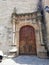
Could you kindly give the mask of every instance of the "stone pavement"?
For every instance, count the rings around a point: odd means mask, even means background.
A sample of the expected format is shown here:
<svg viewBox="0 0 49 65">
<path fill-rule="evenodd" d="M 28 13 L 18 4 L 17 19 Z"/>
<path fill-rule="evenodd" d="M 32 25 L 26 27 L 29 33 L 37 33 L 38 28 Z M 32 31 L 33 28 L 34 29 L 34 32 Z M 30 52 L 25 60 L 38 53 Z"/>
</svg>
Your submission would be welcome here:
<svg viewBox="0 0 49 65">
<path fill-rule="evenodd" d="M 18 57 L 11 59 L 4 59 L 0 64 L 1 65 L 49 65 L 49 59 L 41 59 L 36 56 L 18 56 Z"/>
</svg>

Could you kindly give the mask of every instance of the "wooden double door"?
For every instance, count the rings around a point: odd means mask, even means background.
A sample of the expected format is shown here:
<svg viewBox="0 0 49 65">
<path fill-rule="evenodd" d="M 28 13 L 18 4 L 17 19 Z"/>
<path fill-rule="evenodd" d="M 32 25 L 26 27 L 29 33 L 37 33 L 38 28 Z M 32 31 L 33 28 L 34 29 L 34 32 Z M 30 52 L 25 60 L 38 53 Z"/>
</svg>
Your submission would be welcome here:
<svg viewBox="0 0 49 65">
<path fill-rule="evenodd" d="M 36 46 L 35 33 L 34 28 L 30 26 L 25 26 L 21 28 L 19 34 L 20 38 L 19 39 L 19 53 L 22 55 L 36 55 Z"/>
</svg>

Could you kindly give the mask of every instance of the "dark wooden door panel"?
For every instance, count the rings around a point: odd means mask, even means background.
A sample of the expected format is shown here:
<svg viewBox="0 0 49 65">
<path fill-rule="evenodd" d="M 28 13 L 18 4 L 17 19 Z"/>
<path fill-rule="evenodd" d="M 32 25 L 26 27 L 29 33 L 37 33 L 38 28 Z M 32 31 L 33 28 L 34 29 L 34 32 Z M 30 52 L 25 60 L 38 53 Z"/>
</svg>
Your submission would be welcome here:
<svg viewBox="0 0 49 65">
<path fill-rule="evenodd" d="M 19 47 L 20 45 L 19 50 L 20 54 L 27 54 L 25 55 L 29 54 L 27 55 L 32 54 L 36 54 L 36 46 L 35 33 L 34 28 L 30 26 L 24 26 L 26 27 L 22 27 L 20 31 L 20 40 L 19 45 L 20 43 Z"/>
</svg>

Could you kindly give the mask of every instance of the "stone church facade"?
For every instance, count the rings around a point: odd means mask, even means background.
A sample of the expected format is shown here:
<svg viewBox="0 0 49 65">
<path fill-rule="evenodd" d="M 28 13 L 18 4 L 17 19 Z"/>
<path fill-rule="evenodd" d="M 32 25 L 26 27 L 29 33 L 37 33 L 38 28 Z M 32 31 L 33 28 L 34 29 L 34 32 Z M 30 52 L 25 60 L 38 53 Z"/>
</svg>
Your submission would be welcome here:
<svg viewBox="0 0 49 65">
<path fill-rule="evenodd" d="M 1 3 L 4 3 L 5 9 L 3 8 L 3 10 L 0 10 L 2 11 L 8 9 L 5 14 L 5 11 L 4 12 L 2 15 L 0 15 L 1 18 L 0 19 L 1 23 L 0 23 L 0 30 L 1 32 L 0 32 L 0 50 L 2 50 L 4 52 L 4 54 L 10 57 L 11 56 L 11 57 L 19 56 L 19 55 L 37 55 L 38 57 L 41 57 L 41 58 L 47 58 L 48 57 L 48 52 L 47 51 L 49 50 L 49 44 L 48 45 L 49 35 L 45 33 L 45 31 L 48 32 L 48 27 L 47 27 L 47 23 L 46 23 L 46 29 L 44 29 L 45 28 L 44 26 L 42 26 L 43 25 L 43 23 L 41 23 L 41 19 L 42 19 L 41 13 L 39 11 L 37 11 L 37 4 L 38 4 L 38 0 L 37 0 L 37 2 L 35 3 L 34 1 L 30 1 L 30 3 L 28 1 L 26 1 L 25 2 L 23 0 L 21 0 L 21 2 L 19 2 L 19 1 L 17 2 L 17 1 L 13 1 L 12 3 L 11 1 L 1 2 Z M 18 8 L 17 9 L 13 7 L 15 7 L 18 6 Z M 24 6 L 27 6 L 27 8 L 25 9 L 25 7 Z M 21 6 L 19 7 L 18 5 L 20 4 Z M 48 21 L 47 16 L 45 16 Z M 26 2 L 30 4 L 26 4 Z M 44 29 L 44 33 L 43 33 L 43 29 Z M 25 5 L 22 7 L 23 4 Z M 45 12 L 46 15 L 48 14 Z M 7 2 L 9 2 L 9 4 Z M 1 7 L 3 7 L 3 5 Z M 14 11 L 12 9 L 14 9 Z M 5 17 L 4 15 L 6 15 Z M 3 23 L 3 21 L 5 22 Z M 23 1 L 23 4 L 22 4 Z M 7 8 L 6 5 L 7 5 Z M 24 7 L 24 10 L 23 7 Z M 17 10 L 18 10 L 18 13 Z M 10 6 L 12 6 L 10 7 Z M 31 6 L 33 6 L 31 7 Z M 21 10 L 19 11 L 19 10 Z M 27 10 L 25 11 L 25 10 Z M 32 10 L 34 10 L 32 11 Z M 9 12 L 9 11 L 11 11 Z M 8 14 L 8 13 L 10 13 Z M 3 17 L 2 16 L 3 15 Z M 11 15 L 9 16 L 9 15 Z M 46 36 L 44 37 L 44 36 Z M 32 2 L 32 3 L 31 2 Z M 19 4 L 18 3 L 19 3 Z M 21 3 L 21 4 L 20 3 Z M 32 3 L 33 3 L 33 4 Z M 17 4 L 17 5 L 16 5 Z M 26 5 L 25 4 L 26 4 Z M 32 5 L 31 5 L 32 4 Z M 30 6 L 29 6 L 30 5 Z M 36 5 L 36 6 L 35 6 Z M 21 8 L 22 7 L 22 8 Z M 11 9 L 12 8 L 12 9 Z M 21 8 L 21 9 L 20 9 Z M 28 9 L 29 8 L 29 9 Z M 31 9 L 30 8 L 31 8 Z M 22 10 L 21 9 L 22 9 Z M 27 9 L 28 9 L 28 10 Z M 31 10 L 31 11 L 30 11 Z M 12 11 L 13 11 L 13 12 Z M 45 39 L 46 39 L 46 40 Z M 45 40 L 45 41 L 44 40 Z M 48 50 L 47 50 L 48 49 Z"/>
</svg>

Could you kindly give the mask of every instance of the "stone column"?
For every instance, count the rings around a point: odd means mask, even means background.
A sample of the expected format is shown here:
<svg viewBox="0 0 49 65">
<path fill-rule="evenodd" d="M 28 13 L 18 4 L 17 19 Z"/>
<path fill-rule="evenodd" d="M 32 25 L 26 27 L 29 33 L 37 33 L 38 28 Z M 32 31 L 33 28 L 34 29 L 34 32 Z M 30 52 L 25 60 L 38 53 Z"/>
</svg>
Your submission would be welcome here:
<svg viewBox="0 0 49 65">
<path fill-rule="evenodd" d="M 40 20 L 38 20 L 39 31 L 40 41 L 41 45 L 44 45 L 42 35 L 41 24 Z"/>
<path fill-rule="evenodd" d="M 13 29 L 13 45 L 15 45 L 15 27 L 16 29 L 15 24 L 15 16 L 13 16 L 13 22 L 12 20 L 13 25 L 12 23 L 13 27 L 12 25 Z"/>
<path fill-rule="evenodd" d="M 37 25 L 39 29 L 38 33 L 39 31 L 39 33 L 40 45 L 42 45 L 43 44 L 44 46 L 42 34 L 41 23 L 40 19 L 37 20 Z"/>
</svg>

